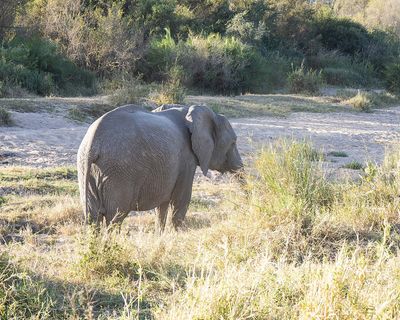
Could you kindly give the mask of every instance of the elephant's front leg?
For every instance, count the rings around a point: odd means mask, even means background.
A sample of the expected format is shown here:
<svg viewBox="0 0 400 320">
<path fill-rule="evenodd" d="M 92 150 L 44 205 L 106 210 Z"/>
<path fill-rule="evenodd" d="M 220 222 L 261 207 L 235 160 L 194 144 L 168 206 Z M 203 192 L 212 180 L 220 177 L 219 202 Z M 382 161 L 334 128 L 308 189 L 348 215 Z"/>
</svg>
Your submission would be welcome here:
<svg viewBox="0 0 400 320">
<path fill-rule="evenodd" d="M 173 227 L 177 230 L 182 224 L 186 215 L 189 205 L 191 199 L 192 191 L 193 179 L 194 175 L 189 174 L 179 182 L 175 187 L 174 191 L 172 195 L 171 203 L 172 209 L 172 221 Z"/>
<path fill-rule="evenodd" d="M 156 209 L 156 232 L 160 233 L 161 234 L 164 232 L 165 228 L 168 210 L 169 205 L 169 201 L 162 204 L 158 207 Z"/>
</svg>

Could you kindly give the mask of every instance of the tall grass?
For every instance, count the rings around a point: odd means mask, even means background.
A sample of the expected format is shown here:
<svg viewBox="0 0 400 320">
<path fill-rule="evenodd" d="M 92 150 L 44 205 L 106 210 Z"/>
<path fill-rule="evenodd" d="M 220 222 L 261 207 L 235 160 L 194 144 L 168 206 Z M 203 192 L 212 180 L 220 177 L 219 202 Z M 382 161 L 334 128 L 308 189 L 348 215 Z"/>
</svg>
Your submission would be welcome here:
<svg viewBox="0 0 400 320">
<path fill-rule="evenodd" d="M 323 79 L 322 75 L 320 71 L 312 70 L 307 70 L 302 63 L 301 66 L 292 70 L 288 75 L 288 79 L 287 80 L 290 92 L 293 93 L 316 94 L 318 93 L 323 83 Z"/>
<path fill-rule="evenodd" d="M 89 231 L 70 219 L 75 234 L 69 238 L 59 230 L 50 236 L 60 239 L 50 243 L 28 240 L 33 235 L 25 230 L 21 235 L 24 241 L 5 247 L 11 261 L 17 261 L 20 269 L 25 269 L 32 273 L 65 281 L 68 285 L 62 289 L 42 283 L 40 276 L 33 281 L 44 292 L 31 309 L 33 314 L 44 319 L 51 319 L 56 315 L 40 313 L 51 305 L 59 317 L 126 318 L 183 319 L 277 319 L 309 318 L 330 319 L 380 318 L 385 319 L 396 318 L 400 311 L 400 281 L 398 275 L 400 271 L 398 248 L 400 244 L 399 226 L 400 154 L 397 149 L 388 153 L 382 165 L 367 164 L 359 181 L 331 181 L 323 174 L 323 156 L 308 143 L 283 140 L 263 149 L 256 155 L 254 165 L 248 169 L 248 185 L 243 189 L 235 185 L 195 184 L 194 196 L 198 197 L 205 193 L 217 194 L 223 190 L 223 200 L 209 208 L 191 207 L 186 224 L 187 230 L 177 233 L 166 233 L 160 237 L 153 233 L 153 216 L 135 217 L 125 223 L 119 233 L 112 230 Z M 50 211 L 56 215 L 64 209 L 48 204 L 38 211 L 33 203 L 16 209 L 31 215 L 32 219 L 40 219 L 39 211 L 48 217 Z M 9 213 L 0 207 L 1 219 L 7 220 Z M 9 209 L 14 198 L 5 197 L 5 206 Z M 21 307 L 26 301 L 23 295 L 16 299 Z M 51 293 L 51 304 L 40 304 Z M 77 292 L 92 292 L 84 300 Z M 66 302 L 67 296 L 78 296 Z M 208 223 L 200 223 L 200 219 L 207 219 Z"/>
<path fill-rule="evenodd" d="M 163 38 L 155 38 L 151 41 L 144 58 L 143 65 L 139 67 L 147 80 L 165 81 L 170 75 L 173 66 L 179 65 L 182 69 L 182 75 L 181 80 L 182 84 L 188 87 L 213 92 L 227 94 L 249 92 L 259 92 L 265 88 L 273 88 L 282 83 L 281 76 L 273 75 L 268 61 L 264 58 L 252 47 L 233 37 L 225 37 L 218 34 L 212 34 L 207 36 L 197 35 L 189 35 L 186 41 L 181 40 L 177 42 L 173 39 L 168 28 Z M 278 69 L 282 69 L 282 59 L 275 55 L 270 64 L 276 62 Z M 271 79 L 275 79 L 273 84 Z"/>
</svg>

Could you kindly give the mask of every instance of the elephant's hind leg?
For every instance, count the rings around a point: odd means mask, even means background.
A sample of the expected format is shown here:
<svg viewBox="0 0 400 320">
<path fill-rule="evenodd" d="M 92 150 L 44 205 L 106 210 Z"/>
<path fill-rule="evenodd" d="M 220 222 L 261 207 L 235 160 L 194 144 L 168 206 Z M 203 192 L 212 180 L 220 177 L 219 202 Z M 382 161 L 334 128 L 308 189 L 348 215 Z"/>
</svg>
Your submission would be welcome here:
<svg viewBox="0 0 400 320">
<path fill-rule="evenodd" d="M 122 222 L 129 213 L 131 211 L 135 210 L 135 207 L 132 203 L 132 199 L 136 199 L 132 193 L 131 188 L 125 187 L 130 185 L 126 181 L 125 183 L 124 179 L 116 179 L 107 179 L 104 183 L 102 190 L 102 194 L 104 203 L 105 211 L 105 219 L 107 225 L 114 224 L 118 224 Z"/>
<path fill-rule="evenodd" d="M 156 222 L 156 232 L 160 233 L 161 234 L 164 232 L 166 223 L 169 205 L 169 201 L 162 204 L 158 207 L 156 209 L 156 215 L 157 213 Z"/>
</svg>

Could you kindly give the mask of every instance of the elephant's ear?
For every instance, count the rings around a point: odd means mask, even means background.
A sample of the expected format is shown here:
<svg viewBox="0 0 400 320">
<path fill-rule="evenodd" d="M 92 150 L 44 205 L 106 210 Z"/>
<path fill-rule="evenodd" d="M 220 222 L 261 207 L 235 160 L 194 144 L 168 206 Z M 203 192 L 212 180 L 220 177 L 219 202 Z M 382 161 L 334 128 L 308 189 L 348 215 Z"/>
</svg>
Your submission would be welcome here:
<svg viewBox="0 0 400 320">
<path fill-rule="evenodd" d="M 215 133 L 214 134 L 215 126 L 215 113 L 208 108 L 204 106 L 191 106 L 186 116 L 186 118 L 189 123 L 189 128 L 191 135 L 192 148 L 199 161 L 200 166 L 202 171 L 205 176 L 208 171 L 211 158 L 214 149 L 215 143 L 214 139 Z"/>
</svg>

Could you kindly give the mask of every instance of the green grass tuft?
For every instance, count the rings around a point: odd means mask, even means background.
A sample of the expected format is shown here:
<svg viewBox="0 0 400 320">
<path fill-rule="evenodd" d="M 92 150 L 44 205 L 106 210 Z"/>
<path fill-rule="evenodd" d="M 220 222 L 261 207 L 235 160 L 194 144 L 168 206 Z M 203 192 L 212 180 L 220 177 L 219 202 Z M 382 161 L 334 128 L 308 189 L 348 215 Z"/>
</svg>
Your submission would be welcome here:
<svg viewBox="0 0 400 320">
<path fill-rule="evenodd" d="M 348 157 L 348 154 L 346 152 L 340 151 L 332 151 L 327 154 L 328 156 L 339 157 Z"/>
<path fill-rule="evenodd" d="M 363 165 L 360 163 L 356 161 L 351 161 L 353 162 L 348 163 L 341 168 L 343 168 L 355 170 L 359 170 L 363 169 Z"/>
<path fill-rule="evenodd" d="M 12 118 L 11 117 L 11 113 L 7 110 L 3 108 L 0 107 L 0 126 L 9 126 L 13 124 Z"/>
</svg>

